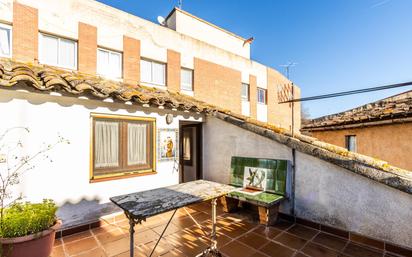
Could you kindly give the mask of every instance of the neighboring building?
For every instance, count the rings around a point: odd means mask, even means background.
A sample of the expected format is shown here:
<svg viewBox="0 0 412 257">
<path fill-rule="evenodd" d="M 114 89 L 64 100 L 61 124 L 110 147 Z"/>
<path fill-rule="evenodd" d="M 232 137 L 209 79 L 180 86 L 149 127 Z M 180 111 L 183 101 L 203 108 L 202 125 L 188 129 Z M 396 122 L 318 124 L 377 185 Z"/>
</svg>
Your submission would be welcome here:
<svg viewBox="0 0 412 257">
<path fill-rule="evenodd" d="M 28 0 L 3 0 L 0 6 L 0 39 L 1 49 L 0 56 L 12 58 L 19 61 L 55 66 L 92 75 L 96 74 L 133 85 L 142 84 L 185 94 L 210 103 L 264 122 L 268 122 L 290 130 L 292 126 L 291 115 L 292 109 L 289 104 L 279 104 L 278 93 L 291 86 L 291 82 L 277 71 L 250 59 L 250 44 L 245 42 L 244 38 L 227 31 L 177 8 L 173 9 L 166 19 L 164 26 L 140 18 L 92 0 L 67 0 L 63 1 L 45 0 L 38 1 Z M 297 103 L 294 107 L 294 129 L 299 132 L 300 124 L 300 107 Z M 297 99 L 300 94 L 299 88 L 294 86 L 294 94 Z"/>
<path fill-rule="evenodd" d="M 347 148 L 349 150 L 387 161 L 393 165 L 412 171 L 412 158 L 409 157 L 412 150 L 412 91 L 409 91 L 374 102 L 340 113 L 330 115 L 314 119 L 303 125 L 302 132 L 306 132 L 320 140 L 336 145 Z"/>
</svg>

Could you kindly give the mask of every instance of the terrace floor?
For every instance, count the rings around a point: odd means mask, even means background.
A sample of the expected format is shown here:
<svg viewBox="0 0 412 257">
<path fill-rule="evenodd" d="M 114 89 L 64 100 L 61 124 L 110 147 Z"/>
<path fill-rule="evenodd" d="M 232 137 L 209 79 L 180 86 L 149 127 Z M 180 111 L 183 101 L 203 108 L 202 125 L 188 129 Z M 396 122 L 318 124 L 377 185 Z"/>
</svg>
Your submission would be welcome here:
<svg viewBox="0 0 412 257">
<path fill-rule="evenodd" d="M 298 257 L 312 256 L 316 257 L 331 256 L 360 257 L 382 257 L 397 256 L 376 249 L 356 244 L 344 238 L 285 220 L 280 220 L 275 226 L 267 227 L 260 225 L 249 214 L 225 214 L 218 207 L 218 246 L 224 257 L 257 257 L 272 256 L 287 257 L 291 256 Z M 124 215 L 118 215 L 105 219 L 101 227 L 57 239 L 51 257 L 129 257 L 129 245 L 128 222 Z M 168 229 L 156 249 L 154 256 L 171 257 L 169 256 L 190 257 L 195 256 L 208 246 L 208 238 L 189 216 L 194 217 L 206 233 L 210 233 L 210 204 L 202 203 L 178 210 Z M 150 218 L 143 224 L 136 225 L 135 244 L 135 256 L 149 256 L 151 250 L 172 213 L 166 213 Z"/>
</svg>

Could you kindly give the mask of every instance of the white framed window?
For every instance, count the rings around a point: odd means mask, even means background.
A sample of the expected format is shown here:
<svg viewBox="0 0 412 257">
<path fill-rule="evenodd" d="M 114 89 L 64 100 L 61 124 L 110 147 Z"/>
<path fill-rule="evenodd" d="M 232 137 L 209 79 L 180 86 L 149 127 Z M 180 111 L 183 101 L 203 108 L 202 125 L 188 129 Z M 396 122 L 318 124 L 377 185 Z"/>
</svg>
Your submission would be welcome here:
<svg viewBox="0 0 412 257">
<path fill-rule="evenodd" d="M 98 48 L 97 51 L 97 73 L 105 77 L 116 79 L 120 79 L 122 76 L 122 53 L 104 49 Z"/>
<path fill-rule="evenodd" d="M 59 37 L 41 33 L 39 35 L 39 63 L 46 64 L 56 66 L 69 69 L 77 70 L 77 42 L 67 39 Z"/>
<path fill-rule="evenodd" d="M 249 84 L 243 83 L 242 84 L 241 95 L 241 99 L 245 101 L 249 101 L 250 97 L 249 99 Z"/>
<path fill-rule="evenodd" d="M 10 57 L 13 55 L 11 54 L 12 48 L 12 31 L 11 26 L 3 24 L 0 24 L 0 57 Z"/>
<path fill-rule="evenodd" d="M 347 150 L 354 152 L 358 151 L 357 150 L 356 135 L 346 135 L 345 138 L 345 143 Z"/>
<path fill-rule="evenodd" d="M 165 86 L 166 78 L 166 65 L 163 63 L 145 59 L 141 59 L 141 67 L 140 65 L 141 73 L 141 81 L 145 83 L 153 84 L 158 85 Z"/>
<path fill-rule="evenodd" d="M 262 88 L 257 88 L 257 102 L 261 104 L 266 104 L 267 102 L 267 90 Z"/>
<path fill-rule="evenodd" d="M 192 91 L 193 91 L 193 70 L 185 68 L 182 68 L 181 71 L 181 90 Z"/>
</svg>

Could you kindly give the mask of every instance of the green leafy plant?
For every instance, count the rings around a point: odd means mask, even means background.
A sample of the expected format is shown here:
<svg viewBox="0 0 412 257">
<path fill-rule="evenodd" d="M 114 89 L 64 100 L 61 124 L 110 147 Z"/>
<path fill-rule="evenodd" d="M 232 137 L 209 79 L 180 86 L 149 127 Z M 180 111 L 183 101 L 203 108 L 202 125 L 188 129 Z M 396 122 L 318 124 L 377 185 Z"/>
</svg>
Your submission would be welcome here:
<svg viewBox="0 0 412 257">
<path fill-rule="evenodd" d="M 47 229 L 53 225 L 56 221 L 56 215 L 57 207 L 55 203 L 51 200 L 45 200 L 41 203 L 32 203 L 28 202 L 22 203 L 15 203 L 9 207 L 4 211 L 3 221 L 3 225 L 0 231 L 0 237 L 4 238 L 19 237 L 23 236 L 37 233 Z"/>
<path fill-rule="evenodd" d="M 25 154 L 23 143 L 21 140 L 15 140 L 7 138 L 14 130 L 20 130 L 26 133 L 30 133 L 29 128 L 19 127 L 15 127 L 6 130 L 3 134 L 0 134 L 0 238 L 17 237 L 32 234 L 46 229 L 50 227 L 55 223 L 57 207 L 55 203 L 51 200 L 45 200 L 41 203 L 20 202 L 23 198 L 21 194 L 17 194 L 12 190 L 13 186 L 19 184 L 19 177 L 26 172 L 36 168 L 34 161 L 37 159 L 50 159 L 47 153 L 60 143 L 69 143 L 69 141 L 59 136 L 56 142 L 52 144 L 45 144 L 36 152 L 32 154 Z"/>
</svg>

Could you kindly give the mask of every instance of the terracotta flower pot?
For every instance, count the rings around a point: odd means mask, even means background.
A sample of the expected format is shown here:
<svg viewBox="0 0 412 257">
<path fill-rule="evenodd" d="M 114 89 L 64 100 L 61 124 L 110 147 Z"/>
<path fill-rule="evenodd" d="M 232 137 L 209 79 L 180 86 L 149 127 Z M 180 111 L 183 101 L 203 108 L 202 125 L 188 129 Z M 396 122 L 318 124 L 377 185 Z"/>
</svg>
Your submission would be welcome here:
<svg viewBox="0 0 412 257">
<path fill-rule="evenodd" d="M 25 236 L 21 237 L 11 238 L 0 238 L 0 244 L 2 245 L 1 254 L 2 257 L 47 257 L 51 255 L 52 249 L 54 244 L 56 231 L 61 227 L 62 222 L 59 219 L 53 226 L 48 229 L 35 234 Z"/>
</svg>

